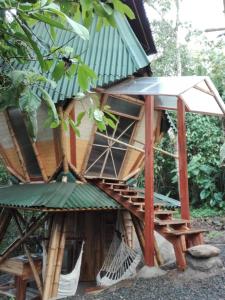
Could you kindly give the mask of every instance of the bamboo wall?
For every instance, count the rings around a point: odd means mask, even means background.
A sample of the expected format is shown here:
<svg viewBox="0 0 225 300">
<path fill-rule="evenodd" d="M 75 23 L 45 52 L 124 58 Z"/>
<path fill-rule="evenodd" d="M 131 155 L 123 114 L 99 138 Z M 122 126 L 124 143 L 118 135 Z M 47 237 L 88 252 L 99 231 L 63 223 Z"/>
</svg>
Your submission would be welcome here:
<svg viewBox="0 0 225 300">
<path fill-rule="evenodd" d="M 65 273 L 70 272 L 74 267 L 76 263 L 79 253 L 80 246 L 83 240 L 85 241 L 84 250 L 82 261 L 80 281 L 94 281 L 98 272 L 102 265 L 113 237 L 117 215 L 117 211 L 84 211 L 86 212 L 71 213 L 68 222 L 67 230 L 66 235 L 68 238 L 66 244 L 64 260 L 63 265 L 63 269 Z"/>
</svg>

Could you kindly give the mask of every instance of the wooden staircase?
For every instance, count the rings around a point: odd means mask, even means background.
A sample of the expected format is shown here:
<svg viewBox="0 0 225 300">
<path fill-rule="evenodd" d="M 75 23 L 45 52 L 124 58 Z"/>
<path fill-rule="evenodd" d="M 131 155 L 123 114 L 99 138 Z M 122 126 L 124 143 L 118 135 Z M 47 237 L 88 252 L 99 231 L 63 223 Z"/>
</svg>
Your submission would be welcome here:
<svg viewBox="0 0 225 300">
<path fill-rule="evenodd" d="M 154 205 L 154 222 L 155 230 L 170 242 L 172 243 L 174 248 L 176 259 L 177 267 L 182 270 L 186 269 L 186 264 L 185 253 L 186 249 L 192 246 L 198 245 L 203 243 L 203 235 L 202 233 L 207 230 L 197 229 L 192 229 L 190 225 L 190 221 L 181 219 L 176 219 L 173 217 L 174 211 L 172 210 L 167 210 L 165 205 L 161 203 L 155 202 Z M 107 194 L 114 199 L 119 203 L 126 209 L 131 213 L 133 218 L 136 218 L 136 224 L 139 224 L 143 236 L 144 221 L 145 207 L 145 202 L 144 195 L 137 190 L 132 187 L 128 186 L 125 182 L 119 180 L 113 179 L 97 179 L 97 178 L 90 181 L 97 186 Z"/>
</svg>

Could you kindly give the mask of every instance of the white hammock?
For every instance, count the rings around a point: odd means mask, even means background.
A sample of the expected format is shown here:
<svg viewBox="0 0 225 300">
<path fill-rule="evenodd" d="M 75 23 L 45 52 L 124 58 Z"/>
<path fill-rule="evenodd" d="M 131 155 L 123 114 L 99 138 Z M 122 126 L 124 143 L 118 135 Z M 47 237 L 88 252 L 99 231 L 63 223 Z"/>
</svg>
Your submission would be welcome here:
<svg viewBox="0 0 225 300">
<path fill-rule="evenodd" d="M 79 256 L 75 266 L 71 273 L 65 274 L 66 275 L 60 274 L 58 293 L 56 299 L 61 299 L 70 296 L 74 296 L 76 293 L 80 275 L 80 273 L 82 258 L 84 242 L 83 240 Z M 44 245 L 42 245 L 43 249 L 43 262 L 42 275 L 45 279 L 46 269 L 47 255 L 46 250 Z"/>
<path fill-rule="evenodd" d="M 109 286 L 114 284 L 122 280 L 130 278 L 136 275 L 136 268 L 141 260 L 142 256 L 141 253 L 129 247 L 124 241 L 121 237 L 121 230 L 116 230 L 115 234 L 104 262 L 102 267 L 96 277 L 97 285 L 102 286 Z M 116 224 L 119 225 L 119 222 Z"/>
</svg>

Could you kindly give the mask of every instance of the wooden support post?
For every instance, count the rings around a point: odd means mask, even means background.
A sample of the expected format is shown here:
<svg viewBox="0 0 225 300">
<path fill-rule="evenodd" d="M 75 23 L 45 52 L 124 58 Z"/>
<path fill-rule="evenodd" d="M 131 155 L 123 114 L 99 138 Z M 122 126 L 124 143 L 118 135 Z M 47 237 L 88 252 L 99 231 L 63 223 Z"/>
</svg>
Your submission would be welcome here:
<svg viewBox="0 0 225 300">
<path fill-rule="evenodd" d="M 51 237 L 49 242 L 48 251 L 47 264 L 45 278 L 43 296 L 42 300 L 47 300 L 51 299 L 53 290 L 53 286 L 56 268 L 56 264 L 60 240 L 60 236 L 62 224 L 62 216 L 59 214 L 55 214 L 53 218 L 53 222 L 51 232 Z"/>
<path fill-rule="evenodd" d="M 178 137 L 179 167 L 179 188 L 181 207 L 181 216 L 183 219 L 190 220 L 189 198 L 188 184 L 187 159 L 186 135 L 185 113 L 185 105 L 182 99 L 178 98 L 177 103 L 177 117 L 178 133 Z"/>
<path fill-rule="evenodd" d="M 145 161 L 145 216 L 144 220 L 145 224 L 144 230 L 145 244 L 145 250 L 144 254 L 145 260 L 145 264 L 148 266 L 154 266 L 154 148 L 153 150 L 154 142 L 154 96 L 146 96 L 145 101 Z"/>
<path fill-rule="evenodd" d="M 59 244 L 57 257 L 55 274 L 54 277 L 52 293 L 52 297 L 56 297 L 58 292 L 59 282 L 62 266 L 63 259 L 65 246 L 66 238 L 66 217 L 67 216 L 63 217 L 61 229 L 60 238 Z"/>
</svg>

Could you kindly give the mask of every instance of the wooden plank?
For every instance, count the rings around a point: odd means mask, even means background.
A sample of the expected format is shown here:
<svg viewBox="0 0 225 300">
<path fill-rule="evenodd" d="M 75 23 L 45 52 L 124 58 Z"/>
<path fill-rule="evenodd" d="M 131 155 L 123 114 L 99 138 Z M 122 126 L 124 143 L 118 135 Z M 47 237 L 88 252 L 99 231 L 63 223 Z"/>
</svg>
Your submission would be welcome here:
<svg viewBox="0 0 225 300">
<path fill-rule="evenodd" d="M 178 98 L 177 103 L 177 114 L 178 136 L 178 145 L 179 159 L 178 157 L 179 163 L 179 190 L 181 206 L 181 217 L 184 219 L 190 220 L 189 196 L 188 184 L 187 159 L 186 133 L 185 114 L 185 105 L 182 99 Z"/>
<path fill-rule="evenodd" d="M 145 101 L 145 214 L 144 221 L 145 225 L 144 229 L 145 245 L 144 258 L 145 256 L 145 262 L 147 266 L 154 266 L 154 148 L 153 150 L 154 142 L 154 96 L 146 96 Z"/>
</svg>

